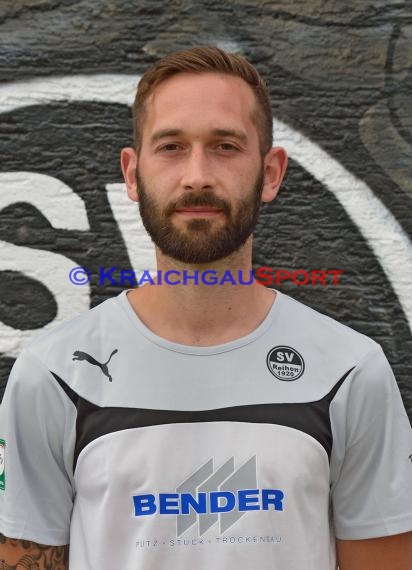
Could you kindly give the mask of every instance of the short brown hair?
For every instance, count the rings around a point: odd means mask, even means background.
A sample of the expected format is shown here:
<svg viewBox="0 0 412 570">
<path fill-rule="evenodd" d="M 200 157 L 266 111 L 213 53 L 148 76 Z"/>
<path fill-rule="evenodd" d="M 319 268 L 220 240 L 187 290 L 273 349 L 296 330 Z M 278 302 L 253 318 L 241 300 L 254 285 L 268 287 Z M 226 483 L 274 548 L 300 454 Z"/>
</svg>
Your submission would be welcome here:
<svg viewBox="0 0 412 570">
<path fill-rule="evenodd" d="M 215 72 L 239 77 L 248 83 L 255 94 L 257 106 L 252 118 L 256 125 L 259 137 L 261 154 L 264 155 L 273 145 L 272 130 L 272 112 L 269 94 L 265 83 L 255 68 L 243 57 L 237 54 L 226 52 L 215 46 L 200 46 L 172 53 L 161 59 L 145 72 L 139 83 L 133 106 L 133 128 L 135 149 L 139 150 L 141 145 L 143 125 L 146 109 L 145 105 L 146 101 L 157 85 L 174 75 L 185 72 L 196 73 Z"/>
</svg>

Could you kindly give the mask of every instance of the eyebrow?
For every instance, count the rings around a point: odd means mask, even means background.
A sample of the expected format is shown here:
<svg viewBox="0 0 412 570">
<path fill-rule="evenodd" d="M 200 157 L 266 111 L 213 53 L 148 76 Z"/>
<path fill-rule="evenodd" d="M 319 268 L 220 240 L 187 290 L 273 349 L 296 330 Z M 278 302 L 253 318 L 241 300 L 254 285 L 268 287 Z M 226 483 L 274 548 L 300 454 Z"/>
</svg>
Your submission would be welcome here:
<svg viewBox="0 0 412 570">
<path fill-rule="evenodd" d="M 246 144 L 248 139 L 247 135 L 243 132 L 235 129 L 224 129 L 216 128 L 211 131 L 212 136 L 220 136 L 225 137 L 227 136 L 235 138 Z M 154 133 L 151 137 L 151 143 L 153 144 L 160 140 L 164 138 L 183 135 L 184 131 L 181 129 L 163 129 Z"/>
</svg>

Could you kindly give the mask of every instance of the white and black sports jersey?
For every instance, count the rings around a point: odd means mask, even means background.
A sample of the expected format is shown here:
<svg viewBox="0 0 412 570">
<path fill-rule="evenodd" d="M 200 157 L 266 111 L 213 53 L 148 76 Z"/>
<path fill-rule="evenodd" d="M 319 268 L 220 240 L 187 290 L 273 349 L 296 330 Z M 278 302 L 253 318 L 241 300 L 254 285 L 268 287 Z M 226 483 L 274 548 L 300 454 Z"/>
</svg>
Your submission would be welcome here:
<svg viewBox="0 0 412 570">
<path fill-rule="evenodd" d="M 145 570 L 188 569 L 331 570 L 336 568 L 335 539 L 362 539 L 412 531 L 412 432 L 395 379 L 379 344 L 279 292 L 265 320 L 249 335 L 218 346 L 196 347 L 172 343 L 152 333 L 137 317 L 124 292 L 34 341 L 17 359 L 8 383 L 0 412 L 0 438 L 4 443 L 5 466 L 0 493 L 0 532 L 9 537 L 23 538 L 49 545 L 70 544 L 70 570 Z"/>
</svg>

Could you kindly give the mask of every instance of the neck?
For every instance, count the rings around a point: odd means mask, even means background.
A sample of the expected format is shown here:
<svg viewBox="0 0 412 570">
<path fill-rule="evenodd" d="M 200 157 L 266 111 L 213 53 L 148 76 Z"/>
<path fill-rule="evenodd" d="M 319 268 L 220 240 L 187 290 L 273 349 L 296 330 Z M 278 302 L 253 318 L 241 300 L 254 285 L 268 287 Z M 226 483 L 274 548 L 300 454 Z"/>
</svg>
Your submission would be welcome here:
<svg viewBox="0 0 412 570">
<path fill-rule="evenodd" d="M 158 275 L 155 285 L 147 284 L 129 293 L 128 298 L 139 317 L 154 333 L 178 343 L 202 346 L 221 344 L 249 334 L 260 324 L 267 314 L 275 298 L 274 293 L 251 279 L 252 266 L 251 261 L 251 239 L 244 247 L 225 258 L 209 264 L 188 265 L 163 255 L 160 251 L 156 251 Z M 172 285 L 165 282 L 165 278 L 171 281 L 180 281 L 180 284 Z M 189 277 L 197 275 L 197 282 Z M 216 284 L 206 284 L 214 279 Z M 237 283 L 232 283 L 230 277 Z"/>
</svg>

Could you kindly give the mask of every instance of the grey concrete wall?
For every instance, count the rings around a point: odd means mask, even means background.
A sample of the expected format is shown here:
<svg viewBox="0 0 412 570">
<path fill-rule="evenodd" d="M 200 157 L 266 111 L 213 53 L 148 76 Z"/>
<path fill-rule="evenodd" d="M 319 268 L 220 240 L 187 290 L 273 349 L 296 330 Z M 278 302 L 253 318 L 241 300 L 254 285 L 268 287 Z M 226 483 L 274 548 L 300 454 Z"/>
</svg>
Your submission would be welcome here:
<svg viewBox="0 0 412 570">
<path fill-rule="evenodd" d="M 287 281 L 279 289 L 381 342 L 395 371 L 408 411 L 412 415 L 412 294 L 412 216 L 412 9 L 410 3 L 397 0 L 288 0 L 265 2 L 246 0 L 219 1 L 43 0 L 1 1 L 0 8 L 0 372 L 2 393 L 14 358 L 33 335 L 117 293 L 122 287 L 98 285 L 98 267 L 151 269 L 154 251 L 141 229 L 134 205 L 123 198 L 118 157 L 121 147 L 130 144 L 132 135 L 130 104 L 139 75 L 160 56 L 172 50 L 200 44 L 215 44 L 246 55 L 267 79 L 272 97 L 276 143 L 286 147 L 292 159 L 280 198 L 264 209 L 256 232 L 254 264 L 287 269 L 343 269 L 338 286 L 300 286 Z M 74 266 L 85 266 L 92 272 L 89 286 L 71 285 L 68 272 Z"/>
</svg>

